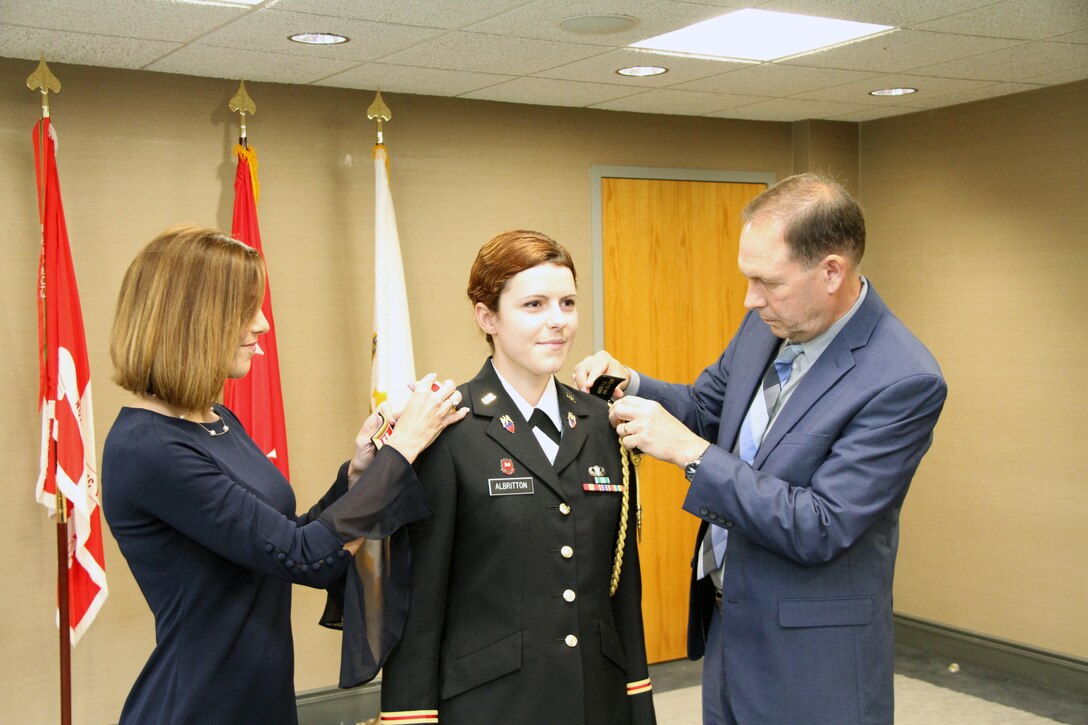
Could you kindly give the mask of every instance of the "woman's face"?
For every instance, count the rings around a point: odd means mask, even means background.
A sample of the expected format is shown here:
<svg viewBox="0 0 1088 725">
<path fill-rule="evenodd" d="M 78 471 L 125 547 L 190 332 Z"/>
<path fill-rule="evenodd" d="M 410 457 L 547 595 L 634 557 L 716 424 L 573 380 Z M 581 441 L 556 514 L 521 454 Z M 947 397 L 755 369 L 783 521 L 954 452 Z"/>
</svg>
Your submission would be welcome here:
<svg viewBox="0 0 1088 725">
<path fill-rule="evenodd" d="M 239 345 L 236 350 L 228 375 L 229 378 L 241 378 L 249 372 L 251 361 L 254 355 L 264 353 L 259 348 L 257 338 L 268 331 L 269 327 L 267 320 L 259 308 L 257 313 L 247 325 L 243 326 L 240 336 Z"/>
<path fill-rule="evenodd" d="M 482 302 L 475 305 L 476 318 L 482 329 L 492 336 L 494 347 L 493 360 L 500 373 L 511 382 L 539 382 L 561 370 L 578 329 L 577 293 L 573 275 L 567 267 L 550 263 L 545 263 L 518 273 L 508 281 L 500 296 L 497 311 L 491 311 Z"/>
</svg>

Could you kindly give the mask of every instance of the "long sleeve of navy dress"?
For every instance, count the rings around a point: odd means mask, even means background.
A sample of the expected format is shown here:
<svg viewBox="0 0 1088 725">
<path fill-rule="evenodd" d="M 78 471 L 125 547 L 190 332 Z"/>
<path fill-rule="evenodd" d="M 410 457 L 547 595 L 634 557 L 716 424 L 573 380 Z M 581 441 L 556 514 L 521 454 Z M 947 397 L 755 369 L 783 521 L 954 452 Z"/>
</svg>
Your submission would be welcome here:
<svg viewBox="0 0 1088 725">
<path fill-rule="evenodd" d="M 359 571 L 341 544 L 360 537 L 383 539 L 407 523 L 429 516 L 425 497 L 411 466 L 390 446 L 382 449 L 349 492 L 345 464 L 331 488 L 309 512 L 297 517 L 294 491 L 225 407 L 215 406 L 222 422 L 202 425 L 142 409 L 122 408 L 104 446 L 102 474 L 103 506 L 108 525 L 155 617 L 156 645 L 127 699 L 120 723 L 252 723 L 292 725 L 297 722 L 294 697 L 291 617 L 291 584 L 360 592 Z M 341 612 L 346 637 L 365 643 L 366 618 L 359 595 Z M 401 624 L 390 624 L 397 635 Z M 372 665 L 375 674 L 382 655 Z"/>
</svg>

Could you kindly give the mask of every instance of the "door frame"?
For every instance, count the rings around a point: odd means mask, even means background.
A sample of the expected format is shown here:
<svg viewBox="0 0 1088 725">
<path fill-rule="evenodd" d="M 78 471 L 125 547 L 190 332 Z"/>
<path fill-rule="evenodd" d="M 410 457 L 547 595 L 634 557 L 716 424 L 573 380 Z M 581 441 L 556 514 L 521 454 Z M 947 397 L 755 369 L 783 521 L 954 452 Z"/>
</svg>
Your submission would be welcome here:
<svg viewBox="0 0 1088 725">
<path fill-rule="evenodd" d="M 607 178 L 620 178 L 689 181 L 703 181 L 745 183 L 763 183 L 770 187 L 777 179 L 773 172 L 760 172 L 695 169 L 599 165 L 590 165 L 591 202 L 591 223 L 592 227 L 591 252 L 593 307 L 593 351 L 604 349 L 603 239 L 602 200 L 602 179 Z"/>
</svg>

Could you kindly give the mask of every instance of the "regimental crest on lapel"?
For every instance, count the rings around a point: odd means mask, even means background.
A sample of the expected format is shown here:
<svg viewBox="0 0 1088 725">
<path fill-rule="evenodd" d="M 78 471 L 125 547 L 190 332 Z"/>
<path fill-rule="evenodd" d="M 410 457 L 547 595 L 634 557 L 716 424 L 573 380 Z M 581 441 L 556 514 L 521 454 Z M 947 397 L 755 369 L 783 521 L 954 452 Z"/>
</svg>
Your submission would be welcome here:
<svg viewBox="0 0 1088 725">
<path fill-rule="evenodd" d="M 512 475 L 515 471 L 513 460 L 509 458 L 505 458 L 500 460 L 500 469 L 503 474 L 508 475 Z"/>
<path fill-rule="evenodd" d="M 500 421 L 504 429 L 508 432 L 512 434 L 516 432 L 516 428 L 514 423 L 510 415 L 503 415 L 500 417 Z"/>
<path fill-rule="evenodd" d="M 567 415 L 567 420 L 568 426 L 572 429 L 576 427 L 577 423 L 577 419 L 574 413 L 568 410 Z"/>
</svg>

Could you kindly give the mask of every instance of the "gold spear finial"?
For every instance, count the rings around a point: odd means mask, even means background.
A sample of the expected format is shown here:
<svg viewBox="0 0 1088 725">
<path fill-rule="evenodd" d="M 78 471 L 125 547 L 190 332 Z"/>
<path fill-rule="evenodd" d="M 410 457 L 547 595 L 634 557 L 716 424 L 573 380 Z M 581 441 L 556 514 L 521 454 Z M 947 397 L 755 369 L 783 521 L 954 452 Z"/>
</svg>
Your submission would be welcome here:
<svg viewBox="0 0 1088 725">
<path fill-rule="evenodd" d="M 27 79 L 27 87 L 32 90 L 40 90 L 42 97 L 42 118 L 49 118 L 48 92 L 59 93 L 61 90 L 61 83 L 50 70 L 42 53 L 38 66 Z"/>
<path fill-rule="evenodd" d="M 246 114 L 255 115 L 256 111 L 256 107 L 255 103 L 248 94 L 245 87 L 244 80 L 240 81 L 239 89 L 229 102 L 229 109 L 233 112 L 239 113 L 241 118 L 239 144 L 247 148 Z"/>
<path fill-rule="evenodd" d="M 379 87 L 373 102 L 369 107 L 367 111 L 367 118 L 371 120 L 377 120 L 377 144 L 383 144 L 383 134 L 382 125 L 383 121 L 387 122 L 391 120 L 391 111 L 382 98 Z"/>
</svg>

